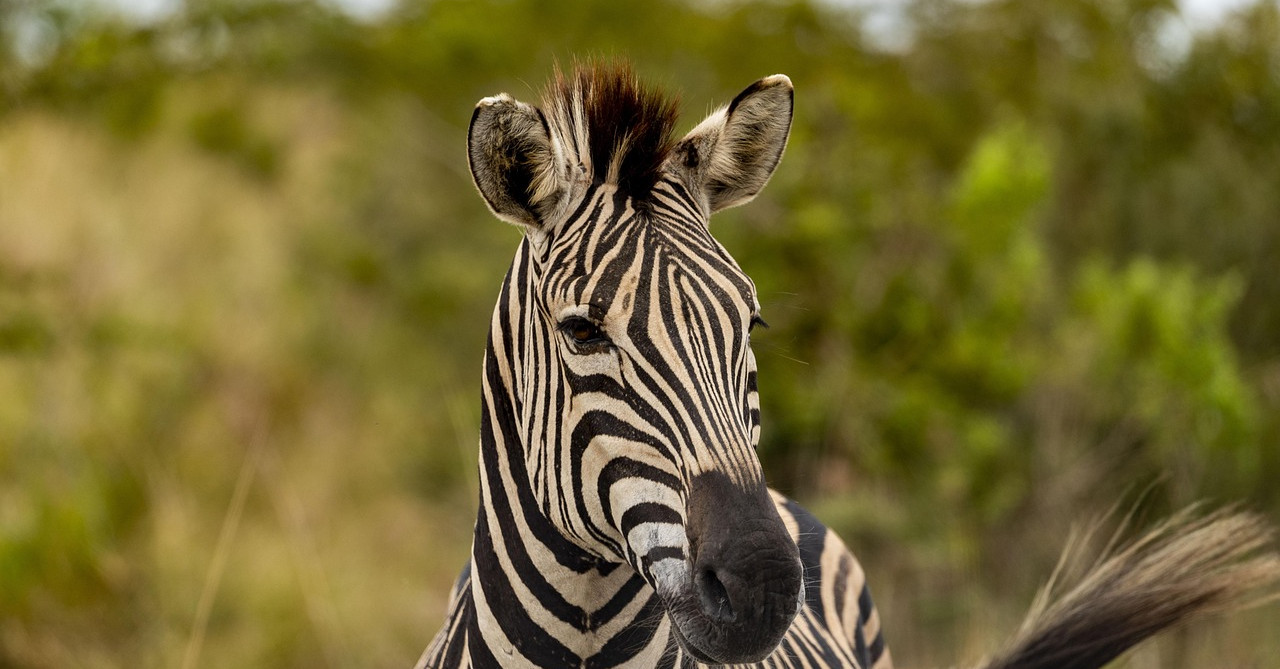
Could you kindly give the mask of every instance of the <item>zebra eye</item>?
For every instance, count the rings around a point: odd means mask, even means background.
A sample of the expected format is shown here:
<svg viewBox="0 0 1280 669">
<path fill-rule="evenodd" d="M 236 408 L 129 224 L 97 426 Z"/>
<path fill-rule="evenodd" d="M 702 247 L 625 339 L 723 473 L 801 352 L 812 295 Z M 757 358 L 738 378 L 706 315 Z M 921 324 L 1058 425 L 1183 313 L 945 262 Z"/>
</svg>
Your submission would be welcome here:
<svg viewBox="0 0 1280 669">
<path fill-rule="evenodd" d="M 748 331 L 751 332 L 758 326 L 767 329 L 771 326 L 759 315 L 755 314 L 750 319 Z"/>
<path fill-rule="evenodd" d="M 562 322 L 558 327 L 578 344 L 587 344 L 607 342 L 607 338 L 602 331 L 599 326 L 584 318 L 578 317 L 571 317 Z"/>
</svg>

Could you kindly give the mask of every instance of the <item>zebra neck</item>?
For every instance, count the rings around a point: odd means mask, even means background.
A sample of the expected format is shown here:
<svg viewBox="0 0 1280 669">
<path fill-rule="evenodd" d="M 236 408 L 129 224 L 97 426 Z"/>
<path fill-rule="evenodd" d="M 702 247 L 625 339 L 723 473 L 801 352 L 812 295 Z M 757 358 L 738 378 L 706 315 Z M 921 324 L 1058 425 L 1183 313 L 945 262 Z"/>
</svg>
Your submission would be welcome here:
<svg viewBox="0 0 1280 669">
<path fill-rule="evenodd" d="M 529 476 L 526 444 L 522 439 L 526 401 L 519 389 L 535 385 L 522 375 L 532 372 L 524 359 L 531 347 L 520 336 L 529 330 L 531 271 L 525 243 L 509 273 L 495 311 L 484 363 L 480 449 L 480 501 L 472 551 L 472 597 L 476 613 L 472 635 L 473 658 L 491 653 L 497 665 L 579 666 L 589 658 L 614 657 L 636 661 L 651 655 L 654 667 L 669 647 L 669 631 L 656 594 L 629 565 L 598 558 L 564 536 L 538 504 Z M 483 649 L 477 651 L 475 639 L 483 640 Z"/>
</svg>

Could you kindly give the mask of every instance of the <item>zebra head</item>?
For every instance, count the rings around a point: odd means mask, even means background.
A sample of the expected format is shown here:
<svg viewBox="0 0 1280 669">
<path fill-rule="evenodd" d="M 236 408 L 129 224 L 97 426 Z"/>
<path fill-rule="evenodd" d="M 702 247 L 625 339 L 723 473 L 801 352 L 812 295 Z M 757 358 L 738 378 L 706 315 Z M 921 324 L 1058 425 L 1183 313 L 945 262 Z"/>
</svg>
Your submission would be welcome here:
<svg viewBox="0 0 1280 669">
<path fill-rule="evenodd" d="M 684 650 L 703 662 L 734 663 L 760 660 L 777 646 L 802 604 L 802 575 L 798 552 L 769 495 L 755 449 L 760 434 L 755 365 L 748 334 L 761 321 L 754 285 L 707 229 L 710 214 L 753 199 L 781 159 L 790 127 L 793 89 L 787 76 L 775 75 L 756 82 L 680 139 L 673 137 L 676 104 L 638 83 L 626 65 L 593 65 L 555 76 L 539 108 L 502 95 L 481 100 L 471 120 L 468 148 L 472 177 L 495 215 L 524 229 L 525 236 L 497 310 L 491 337 L 498 375 L 487 371 L 486 392 L 507 392 L 515 416 L 502 435 L 527 480 L 537 512 L 571 544 L 603 566 L 627 563 L 656 594 L 670 632 Z"/>
</svg>

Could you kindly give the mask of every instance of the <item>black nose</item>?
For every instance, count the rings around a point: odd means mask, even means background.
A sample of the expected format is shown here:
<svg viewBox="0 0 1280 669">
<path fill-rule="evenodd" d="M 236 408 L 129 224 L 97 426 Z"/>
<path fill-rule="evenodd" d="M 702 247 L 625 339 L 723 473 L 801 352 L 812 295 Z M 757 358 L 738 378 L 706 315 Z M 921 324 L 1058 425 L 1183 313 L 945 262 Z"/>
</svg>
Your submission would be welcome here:
<svg viewBox="0 0 1280 669">
<path fill-rule="evenodd" d="M 762 482 L 746 487 L 733 482 L 722 473 L 703 473 L 691 481 L 687 522 L 693 564 L 692 585 L 701 616 L 686 640 L 708 657 L 723 663 L 751 662 L 761 660 L 777 646 L 794 619 L 800 602 L 802 573 L 798 550 L 782 521 Z"/>
<path fill-rule="evenodd" d="M 802 571 L 796 547 L 779 519 L 775 528 L 767 518 L 740 518 L 727 515 L 722 520 L 732 529 L 710 532 L 719 537 L 709 541 L 705 538 L 696 548 L 693 581 L 701 611 L 710 622 L 738 629 L 743 633 L 770 636 L 774 630 L 788 626 L 797 609 L 801 589 Z M 734 525 L 743 531 L 732 532 Z"/>
<path fill-rule="evenodd" d="M 695 578 L 695 585 L 698 589 L 699 599 L 703 613 L 709 618 L 719 623 L 729 623 L 735 621 L 736 617 L 727 588 L 717 575 L 716 570 L 710 567 L 699 570 Z"/>
</svg>

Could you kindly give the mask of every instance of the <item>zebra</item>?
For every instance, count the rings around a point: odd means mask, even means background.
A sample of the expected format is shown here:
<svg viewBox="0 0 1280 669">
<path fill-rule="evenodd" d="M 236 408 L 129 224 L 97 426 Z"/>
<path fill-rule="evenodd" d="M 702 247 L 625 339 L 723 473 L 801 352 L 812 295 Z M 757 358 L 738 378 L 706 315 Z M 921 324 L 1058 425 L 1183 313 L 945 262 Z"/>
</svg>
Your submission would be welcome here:
<svg viewBox="0 0 1280 669">
<path fill-rule="evenodd" d="M 751 332 L 765 325 L 754 283 L 709 232 L 709 216 L 755 198 L 780 162 L 791 129 L 793 83 L 780 73 L 757 81 L 675 140 L 676 104 L 659 90 L 640 83 L 630 65 L 620 61 L 576 64 L 566 73 L 557 67 L 538 107 L 502 94 L 480 100 L 470 121 L 467 152 L 475 186 L 492 213 L 524 231 L 493 313 L 483 364 L 478 508 L 471 557 L 450 593 L 446 622 L 419 659 L 416 667 L 843 667 L 890 669 L 893 663 L 862 566 L 839 537 L 793 501 L 767 487 L 756 452 L 761 422 Z M 1257 556 L 1269 536 L 1263 523 L 1252 516 L 1221 514 L 1168 526 L 1097 567 L 1078 589 L 1039 609 L 1005 652 L 986 661 L 989 668 L 1097 667 L 1145 636 L 1278 578 L 1275 556 Z M 1154 591 L 1171 604 L 1153 607 Z"/>
</svg>

